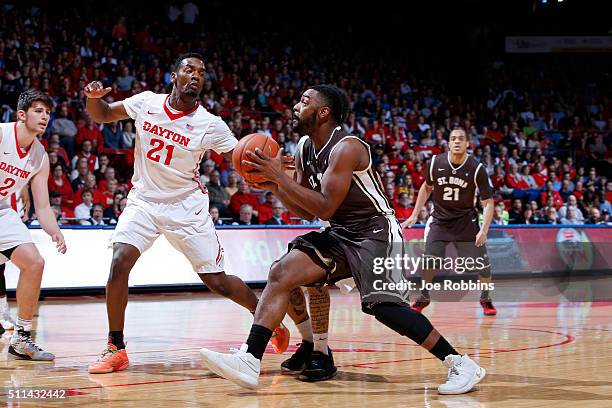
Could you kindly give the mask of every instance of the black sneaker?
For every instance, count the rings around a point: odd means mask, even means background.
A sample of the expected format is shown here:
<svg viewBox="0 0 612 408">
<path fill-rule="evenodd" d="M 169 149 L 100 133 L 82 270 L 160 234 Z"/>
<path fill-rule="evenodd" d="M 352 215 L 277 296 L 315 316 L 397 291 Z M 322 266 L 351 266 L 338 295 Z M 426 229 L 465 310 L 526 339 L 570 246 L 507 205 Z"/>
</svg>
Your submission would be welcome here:
<svg viewBox="0 0 612 408">
<path fill-rule="evenodd" d="M 327 380 L 335 377 L 337 373 L 337 369 L 334 364 L 332 351 L 328 347 L 328 356 L 318 351 L 314 351 L 310 354 L 310 358 L 306 361 L 306 366 L 298 378 L 299 380 L 307 382 L 313 382 Z"/>
<path fill-rule="evenodd" d="M 4 334 L 6 330 L 4 328 L 1 323 L 0 326 L 0 335 Z"/>
<path fill-rule="evenodd" d="M 290 358 L 286 360 L 281 363 L 281 371 L 287 373 L 300 373 L 305 367 L 308 359 L 313 350 L 314 344 L 310 342 L 306 341 L 302 341 L 294 354 Z"/>
</svg>

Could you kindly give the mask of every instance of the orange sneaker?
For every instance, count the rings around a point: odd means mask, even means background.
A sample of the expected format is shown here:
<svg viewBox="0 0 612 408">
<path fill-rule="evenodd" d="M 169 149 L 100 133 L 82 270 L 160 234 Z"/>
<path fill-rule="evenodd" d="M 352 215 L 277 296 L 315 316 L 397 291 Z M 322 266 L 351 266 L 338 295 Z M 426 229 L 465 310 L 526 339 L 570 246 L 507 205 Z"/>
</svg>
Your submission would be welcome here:
<svg viewBox="0 0 612 408">
<path fill-rule="evenodd" d="M 99 359 L 95 362 L 89 365 L 88 372 L 91 374 L 101 374 L 124 370 L 129 366 L 129 362 L 126 350 L 124 349 L 119 350 L 115 345 L 109 343 Z"/>
<path fill-rule="evenodd" d="M 276 353 L 282 353 L 286 351 L 288 347 L 290 339 L 290 332 L 288 328 L 281 322 L 279 326 L 274 329 L 270 342 L 272 344 L 273 348 Z"/>
</svg>

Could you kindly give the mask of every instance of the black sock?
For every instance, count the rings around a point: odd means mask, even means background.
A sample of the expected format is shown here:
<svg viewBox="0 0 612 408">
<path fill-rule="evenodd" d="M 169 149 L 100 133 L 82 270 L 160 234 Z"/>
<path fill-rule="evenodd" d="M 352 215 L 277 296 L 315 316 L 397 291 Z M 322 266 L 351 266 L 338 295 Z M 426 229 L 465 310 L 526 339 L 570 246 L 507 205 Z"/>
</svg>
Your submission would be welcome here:
<svg viewBox="0 0 612 408">
<path fill-rule="evenodd" d="M 125 349 L 124 338 L 123 331 L 109 331 L 108 338 L 108 343 L 115 345 L 118 349 Z"/>
<path fill-rule="evenodd" d="M 487 290 L 482 290 L 480 298 L 482 300 L 488 300 L 489 298 L 489 291 Z"/>
<path fill-rule="evenodd" d="M 255 357 L 260 360 L 262 359 L 266 347 L 272 335 L 272 330 L 260 325 L 253 324 L 248 338 L 246 342 L 248 347 L 247 352 L 251 353 Z"/>
<path fill-rule="evenodd" d="M 440 335 L 438 342 L 429 350 L 430 353 L 436 356 L 439 360 L 444 361 L 446 356 L 451 355 L 460 355 L 448 342 L 445 338 Z"/>
</svg>

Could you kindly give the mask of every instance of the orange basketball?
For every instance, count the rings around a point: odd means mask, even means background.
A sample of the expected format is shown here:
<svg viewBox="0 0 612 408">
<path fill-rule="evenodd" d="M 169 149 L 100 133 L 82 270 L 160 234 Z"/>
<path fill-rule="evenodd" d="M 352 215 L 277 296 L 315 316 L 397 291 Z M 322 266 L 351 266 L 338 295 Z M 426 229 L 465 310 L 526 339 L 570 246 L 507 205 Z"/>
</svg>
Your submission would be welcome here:
<svg viewBox="0 0 612 408">
<path fill-rule="evenodd" d="M 267 135 L 257 133 L 253 133 L 245 136 L 239 140 L 233 151 L 232 159 L 235 170 L 248 182 L 253 183 L 258 183 L 266 181 L 260 176 L 246 173 L 251 170 L 252 167 L 242 163 L 243 160 L 249 160 L 249 158 L 246 154 L 247 151 L 255 152 L 255 148 L 259 148 L 265 156 L 275 157 L 277 154 L 280 148 L 276 141 Z"/>
</svg>

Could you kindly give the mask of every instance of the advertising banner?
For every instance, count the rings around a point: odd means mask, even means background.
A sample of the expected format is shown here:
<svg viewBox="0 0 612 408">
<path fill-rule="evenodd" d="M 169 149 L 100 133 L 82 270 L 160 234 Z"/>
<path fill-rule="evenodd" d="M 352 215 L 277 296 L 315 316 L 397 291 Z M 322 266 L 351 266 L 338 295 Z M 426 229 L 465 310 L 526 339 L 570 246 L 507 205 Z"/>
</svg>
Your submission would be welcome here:
<svg viewBox="0 0 612 408">
<path fill-rule="evenodd" d="M 524 227 L 491 228 L 487 243 L 487 247 L 494 275 L 520 274 L 535 276 L 548 272 L 570 272 L 588 274 L 599 271 L 603 272 L 612 270 L 612 227 L 570 227 L 556 228 Z M 58 254 L 49 237 L 41 229 L 30 229 L 32 236 L 46 263 L 42 286 L 46 289 L 53 288 L 81 288 L 106 286 L 112 255 L 110 244 L 113 229 L 63 229 L 69 251 L 64 255 Z M 219 239 L 224 248 L 224 255 L 228 273 L 239 276 L 247 282 L 266 282 L 270 264 L 286 252 L 288 242 L 297 236 L 317 228 L 301 227 L 281 228 L 218 228 Z M 172 247 L 162 235 L 155 243 L 151 249 L 143 254 L 136 264 L 130 276 L 130 286 L 196 284 L 201 282 L 184 256 Z M 408 256 L 419 257 L 423 252 L 423 227 L 416 227 L 404 230 L 405 252 Z M 11 290 L 16 287 L 18 273 L 13 264 L 9 262 L 6 270 L 7 286 Z M 412 274 L 418 276 L 418 271 L 409 271 L 408 276 Z M 452 255 L 454 249 L 450 247 L 446 252 Z M 451 275 L 456 271 L 446 271 Z"/>
</svg>

